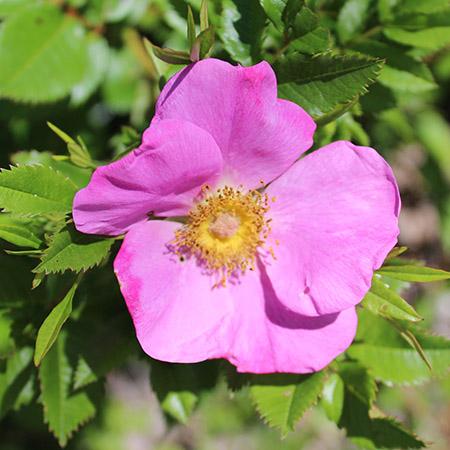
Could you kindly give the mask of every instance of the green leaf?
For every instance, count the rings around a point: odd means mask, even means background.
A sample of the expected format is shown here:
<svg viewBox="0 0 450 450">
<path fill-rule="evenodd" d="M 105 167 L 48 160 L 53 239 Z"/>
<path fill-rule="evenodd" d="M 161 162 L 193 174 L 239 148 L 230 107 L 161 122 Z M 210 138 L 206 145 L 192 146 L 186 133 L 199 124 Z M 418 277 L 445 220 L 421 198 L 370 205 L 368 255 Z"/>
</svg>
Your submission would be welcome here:
<svg viewBox="0 0 450 450">
<path fill-rule="evenodd" d="M 411 432 L 406 429 L 393 419 L 377 413 L 375 418 L 369 410 L 369 406 L 345 386 L 344 408 L 339 425 L 340 428 L 345 428 L 349 439 L 360 448 L 371 450 L 388 449 L 424 448 L 425 444 Z"/>
<path fill-rule="evenodd" d="M 369 407 L 371 407 L 376 398 L 377 387 L 374 378 L 369 373 L 365 367 L 355 362 L 344 362 L 339 364 L 339 374 L 345 385 L 345 388 L 358 398 L 362 402 Z"/>
<path fill-rule="evenodd" d="M 225 49 L 235 61 L 245 65 L 250 65 L 255 61 L 259 59 L 262 34 L 265 24 L 265 14 L 258 1 L 259 0 L 223 0 L 222 4 L 223 10 L 221 16 L 222 20 L 221 25 L 217 31 L 221 39 Z"/>
<path fill-rule="evenodd" d="M 79 283 L 78 279 L 72 286 L 63 299 L 52 310 L 46 318 L 39 329 L 36 340 L 34 356 L 34 364 L 38 366 L 50 349 L 56 340 L 60 332 L 62 327 L 68 318 L 69 318 L 72 311 L 72 302 Z"/>
<path fill-rule="evenodd" d="M 10 409 L 19 409 L 22 405 L 30 402 L 34 394 L 33 389 L 34 382 L 32 373 L 30 369 L 30 365 L 33 353 L 31 347 L 23 347 L 12 354 L 6 362 L 4 369 L 0 369 L 0 419 L 3 418 Z"/>
<path fill-rule="evenodd" d="M 93 161 L 89 152 L 81 138 L 79 136 L 77 142 L 67 134 L 53 124 L 47 121 L 47 124 L 67 145 L 70 161 L 75 165 L 81 168 L 96 168 L 97 166 Z M 55 160 L 58 156 L 54 156 Z"/>
<path fill-rule="evenodd" d="M 406 320 L 416 322 L 422 320 L 422 317 L 416 312 L 414 308 L 410 305 L 394 291 L 390 289 L 380 280 L 375 276 L 372 281 L 372 284 L 369 292 L 367 293 L 362 302 L 362 306 L 375 314 L 391 319 Z"/>
<path fill-rule="evenodd" d="M 86 392 L 81 391 L 71 394 L 71 387 L 73 375 L 73 370 L 66 352 L 66 344 L 67 338 L 65 333 L 61 333 L 39 368 L 39 376 L 41 384 L 41 401 L 43 405 L 45 421 L 61 446 L 65 446 L 74 431 L 75 431 L 95 415 L 95 407 Z"/>
<path fill-rule="evenodd" d="M 200 7 L 200 30 L 203 31 L 209 28 L 208 7 L 208 0 L 202 0 Z"/>
<path fill-rule="evenodd" d="M 70 212 L 72 208 L 72 202 L 76 189 L 76 185 L 63 175 L 49 167 L 41 166 L 19 166 L 17 167 L 11 167 L 11 170 L 2 170 L 0 173 L 0 207 L 5 211 L 20 214 L 45 214 L 49 213 L 62 214 Z"/>
<path fill-rule="evenodd" d="M 338 422 L 341 416 L 343 408 L 344 394 L 344 384 L 341 377 L 337 373 L 331 374 L 324 384 L 322 391 L 321 400 L 321 405 L 325 412 L 328 418 L 336 423 Z"/>
<path fill-rule="evenodd" d="M 86 102 L 89 98 L 98 88 L 102 82 L 106 74 L 108 68 L 109 58 L 109 47 L 107 41 L 102 37 L 92 32 L 87 38 L 87 62 L 83 76 L 76 85 L 72 86 L 70 102 L 72 106 L 78 106 Z"/>
<path fill-rule="evenodd" d="M 196 32 L 194 19 L 191 7 L 188 4 L 187 25 L 187 36 L 189 48 L 192 48 L 193 45 L 196 37 Z"/>
<path fill-rule="evenodd" d="M 400 0 L 402 1 L 392 2 L 396 12 L 404 14 L 413 13 L 420 13 L 429 14 L 450 9 L 448 0 Z"/>
<path fill-rule="evenodd" d="M 319 27 L 302 36 L 293 40 L 289 45 L 286 51 L 287 53 L 292 52 L 298 52 L 309 55 L 313 55 L 319 53 L 323 53 L 331 48 L 331 41 L 330 34 L 328 30 L 324 28 Z"/>
<path fill-rule="evenodd" d="M 347 0 L 339 13 L 337 23 L 337 31 L 341 42 L 346 43 L 358 33 L 363 30 L 365 23 L 368 19 L 371 0 Z"/>
<path fill-rule="evenodd" d="M 265 12 L 267 16 L 274 24 L 280 31 L 284 28 L 282 18 L 282 14 L 286 5 L 287 0 L 259 0 L 260 4 Z"/>
<path fill-rule="evenodd" d="M 434 376 L 441 377 L 446 375 L 450 367 L 450 342 L 443 337 L 430 335 L 422 331 L 410 326 L 411 330 L 431 364 L 433 369 L 430 371 L 420 354 L 410 345 L 390 323 L 364 310 L 360 310 L 358 314 L 359 318 L 358 331 L 356 341 L 347 351 L 348 355 L 370 370 L 371 374 L 377 379 L 388 385 L 401 385 L 420 384 L 429 380 Z"/>
<path fill-rule="evenodd" d="M 157 396 L 165 413 L 174 419 L 182 423 L 186 423 L 193 411 L 198 401 L 199 394 L 203 390 L 212 388 L 215 384 L 217 379 L 217 369 L 215 364 L 210 362 L 195 364 L 173 364 L 152 360 L 150 376 L 151 380 L 151 385 Z"/>
<path fill-rule="evenodd" d="M 440 27 L 433 27 L 422 30 L 414 31 L 410 31 L 396 27 L 386 27 L 383 31 L 384 35 L 391 40 L 402 44 L 435 51 L 444 47 L 450 43 L 450 27 L 446 26 Z"/>
<path fill-rule="evenodd" d="M 287 0 L 281 16 L 283 22 L 287 28 L 293 25 L 297 17 L 297 16 L 304 6 L 304 0 Z"/>
<path fill-rule="evenodd" d="M 403 48 L 393 44 L 387 44 L 372 40 L 368 40 L 354 45 L 353 48 L 360 52 L 375 57 L 384 58 L 386 63 L 379 77 L 379 81 L 382 85 L 399 92 L 414 93 L 424 92 L 432 90 L 437 87 L 432 74 L 428 67 L 423 63 L 406 54 Z"/>
<path fill-rule="evenodd" d="M 29 151 L 22 151 L 15 153 L 11 156 L 11 161 L 18 166 L 25 165 L 39 165 L 49 166 L 67 177 L 79 188 L 85 187 L 88 183 L 91 177 L 92 171 L 74 166 L 74 165 L 67 161 L 58 161 L 54 159 L 54 155 L 48 152 L 39 152 L 35 150 Z"/>
<path fill-rule="evenodd" d="M 31 226 L 31 220 L 4 213 L 0 213 L 0 239 L 2 239 L 17 246 L 38 249 L 41 245 L 42 241 L 34 232 Z"/>
<path fill-rule="evenodd" d="M 16 13 L 22 8 L 25 6 L 28 6 L 34 2 L 36 0 L 0 0 L 0 17 L 6 17 L 14 13 Z"/>
<path fill-rule="evenodd" d="M 178 64 L 185 65 L 190 64 L 191 60 L 190 61 L 190 56 L 188 53 L 174 50 L 169 48 L 161 48 L 151 43 L 146 39 L 144 39 L 144 44 L 148 52 L 152 51 L 155 56 L 161 60 L 169 64 Z"/>
<path fill-rule="evenodd" d="M 318 372 L 311 375 L 290 375 L 278 374 L 255 377 L 251 387 L 251 394 L 254 402 L 259 413 L 268 424 L 273 427 L 279 428 L 282 434 L 284 435 L 293 430 L 295 425 L 309 407 L 313 406 L 316 403 L 324 385 L 325 376 L 325 372 Z"/>
<path fill-rule="evenodd" d="M 412 265 L 385 265 L 377 271 L 378 274 L 387 276 L 391 278 L 403 281 L 416 282 L 432 282 L 442 280 L 450 279 L 450 272 L 438 269 L 428 267 Z"/>
<path fill-rule="evenodd" d="M 193 62 L 199 61 L 198 60 L 207 58 L 210 54 L 212 50 L 214 44 L 215 34 L 214 29 L 211 27 L 204 30 L 197 36 L 191 49 L 190 56 L 190 60 Z"/>
<path fill-rule="evenodd" d="M 114 239 L 103 239 L 78 233 L 73 227 L 67 226 L 57 233 L 52 239 L 48 248 L 44 253 L 41 259 L 41 263 L 32 271 L 35 273 L 61 273 L 67 270 L 75 272 L 85 271 L 100 264 L 109 254 L 111 247 L 114 243 Z"/>
<path fill-rule="evenodd" d="M 415 125 L 415 129 L 420 140 L 423 144 L 428 152 L 433 157 L 446 179 L 450 184 L 450 153 L 448 150 L 450 147 L 450 127 L 445 118 L 439 113 L 436 111 L 430 110 L 428 111 L 421 111 L 421 113 L 416 116 Z"/>
<path fill-rule="evenodd" d="M 350 102 L 367 91 L 367 87 L 374 81 L 380 72 L 383 64 L 381 60 L 357 56 L 336 56 L 322 55 L 315 58 L 301 55 L 289 55 L 278 62 L 274 65 L 279 84 L 279 95 L 283 98 L 293 101 L 307 110 L 313 117 L 317 119 L 346 103 Z"/>
<path fill-rule="evenodd" d="M 48 4 L 36 4 L 29 7 L 20 9 L 17 14 L 10 16 L 0 30 L 0 97 L 6 97 L 16 101 L 35 102 L 45 102 L 58 100 L 69 94 L 72 88 L 82 79 L 87 62 L 87 49 L 84 29 L 80 22 L 60 10 L 56 6 Z"/>
</svg>

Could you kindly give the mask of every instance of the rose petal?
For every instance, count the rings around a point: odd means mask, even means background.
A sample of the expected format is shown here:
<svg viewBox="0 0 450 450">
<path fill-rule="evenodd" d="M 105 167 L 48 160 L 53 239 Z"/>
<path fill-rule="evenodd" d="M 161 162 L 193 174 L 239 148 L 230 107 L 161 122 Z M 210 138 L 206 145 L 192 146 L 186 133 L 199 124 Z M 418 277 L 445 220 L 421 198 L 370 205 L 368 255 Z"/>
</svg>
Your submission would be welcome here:
<svg viewBox="0 0 450 450">
<path fill-rule="evenodd" d="M 267 191 L 270 197 L 275 196 L 276 200 L 271 207 L 270 214 L 273 220 L 271 238 L 276 257 L 274 261 L 267 260 L 267 270 L 279 299 L 293 310 L 311 316 L 337 312 L 348 308 L 360 302 L 370 287 L 373 271 L 380 267 L 391 248 L 395 245 L 398 234 L 398 219 L 400 199 L 396 182 L 390 167 L 376 151 L 370 148 L 356 146 L 348 142 L 341 141 L 329 145 L 302 159 L 271 185 Z"/>
<path fill-rule="evenodd" d="M 277 298 L 270 281 L 261 266 L 253 272 L 245 273 L 238 282 L 231 281 L 224 287 L 213 288 L 214 280 L 204 273 L 194 260 L 179 261 L 168 249 L 167 245 L 180 225 L 164 221 L 152 221 L 133 226 L 127 234 L 114 264 L 121 288 L 136 329 L 137 337 L 144 351 L 154 358 L 170 362 L 196 362 L 213 358 L 228 358 L 240 371 L 258 373 L 283 372 L 305 373 L 320 370 L 350 345 L 356 331 L 356 315 L 353 308 L 338 314 L 314 318 L 299 315 L 287 309 Z"/>
<path fill-rule="evenodd" d="M 171 78 L 162 91 L 157 104 L 154 123 L 161 119 L 174 118 L 187 120 L 201 127 L 213 136 L 222 152 L 224 160 L 224 182 L 253 188 L 259 187 L 261 181 L 268 183 L 285 171 L 298 157 L 312 145 L 315 125 L 310 116 L 299 106 L 289 101 L 277 99 L 277 87 L 275 75 L 269 64 L 264 61 L 252 67 L 233 66 L 223 61 L 210 58 L 198 62 L 187 67 Z"/>
<path fill-rule="evenodd" d="M 264 269 L 260 267 L 257 271 L 245 275 L 240 286 L 234 290 L 235 310 L 228 334 L 228 347 L 225 357 L 236 366 L 239 372 L 262 373 L 284 372 L 293 373 L 308 373 L 318 371 L 327 365 L 350 345 L 356 333 L 357 319 L 355 308 L 350 308 L 340 313 L 318 317 L 308 317 L 289 310 L 280 302 Z"/>
<path fill-rule="evenodd" d="M 118 161 L 98 168 L 94 173 L 89 185 L 77 193 L 74 202 L 73 213 L 74 221 L 78 230 L 86 233 L 112 235 L 122 234 L 134 224 L 146 220 L 149 213 L 161 216 L 170 216 L 185 215 L 190 208 L 194 197 L 199 194 L 201 186 L 206 183 L 214 184 L 222 172 L 222 159 L 220 151 L 213 139 L 208 133 L 191 123 L 178 120 L 166 120 L 154 125 L 145 132 L 141 146 Z"/>
<path fill-rule="evenodd" d="M 144 351 L 154 358 L 170 362 L 196 362 L 211 358 L 220 357 L 222 353 L 222 344 L 220 332 L 223 323 L 232 310 L 227 290 L 221 289 L 212 289 L 213 281 L 201 272 L 194 260 L 181 262 L 167 247 L 180 225 L 172 222 L 162 221 L 152 221 L 133 226 L 125 237 L 123 244 L 114 262 L 115 271 L 124 297 L 135 326 L 137 337 Z"/>
</svg>

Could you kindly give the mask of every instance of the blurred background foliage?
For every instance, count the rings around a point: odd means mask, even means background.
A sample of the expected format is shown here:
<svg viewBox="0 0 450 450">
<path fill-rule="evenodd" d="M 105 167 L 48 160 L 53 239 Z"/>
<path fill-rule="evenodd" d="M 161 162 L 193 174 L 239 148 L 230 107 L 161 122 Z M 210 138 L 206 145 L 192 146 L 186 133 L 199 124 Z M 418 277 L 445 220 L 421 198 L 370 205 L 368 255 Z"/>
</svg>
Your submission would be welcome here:
<svg viewBox="0 0 450 450">
<path fill-rule="evenodd" d="M 275 66 L 280 84 L 280 94 L 300 103 L 319 123 L 315 148 L 341 138 L 378 149 L 393 167 L 403 194 L 400 244 L 410 247 L 408 256 L 446 270 L 450 269 L 450 8 L 448 0 L 307 0 L 303 3 L 284 0 L 209 0 L 209 21 L 216 32 L 212 56 L 248 66 L 265 58 Z M 215 390 L 196 387 L 196 374 L 174 372 L 173 383 L 181 376 L 183 389 L 173 396 L 164 391 L 168 376 L 165 368 L 152 361 L 153 393 L 148 382 L 149 361 L 139 349 L 109 262 L 89 273 L 78 290 L 72 314 L 41 370 L 48 373 L 39 380 L 32 362 L 35 334 L 53 306 L 64 296 L 73 281 L 70 275 L 50 275 L 45 283 L 31 292 L 33 258 L 2 253 L 0 260 L 0 419 L 0 450 L 59 448 L 44 422 L 49 422 L 60 444 L 65 444 L 74 430 L 97 414 L 66 446 L 76 450 L 206 449 L 349 449 L 356 443 L 365 448 L 384 448 L 382 441 L 355 436 L 351 444 L 343 431 L 325 417 L 337 413 L 324 404 L 308 412 L 285 440 L 258 420 L 248 396 L 249 386 L 229 394 L 215 364 L 202 366 Z M 135 146 L 148 125 L 161 84 L 180 67 L 149 56 L 141 37 L 160 47 L 190 52 L 186 31 L 189 4 L 199 24 L 200 0 L 0 0 L 0 165 L 42 163 L 67 175 L 80 189 L 90 179 L 89 163 L 70 164 L 65 143 L 46 126 L 48 120 L 71 136 L 79 136 L 95 161 L 106 161 Z M 376 373 L 379 409 L 392 415 L 419 434 L 435 450 L 450 448 L 450 385 L 448 377 L 422 385 L 430 376 L 397 382 Z M 450 337 L 450 284 L 443 282 L 423 287 L 404 283 L 398 287 L 434 332 Z M 52 378 L 59 367 L 64 367 L 62 389 L 72 394 L 63 396 L 60 408 L 81 408 L 84 415 L 73 423 L 63 423 L 63 411 L 41 408 L 53 399 Z M 36 232 L 22 236 L 31 247 L 39 250 L 44 234 L 53 231 L 33 222 Z M 7 250 L 17 249 L 8 242 L 0 215 L 1 246 Z M 385 446 L 403 448 L 409 447 L 401 439 Z M 100 251 L 107 252 L 118 245 L 112 241 Z M 199 398 L 200 407 L 190 416 Z M 161 412 L 157 396 L 166 413 Z"/>
</svg>

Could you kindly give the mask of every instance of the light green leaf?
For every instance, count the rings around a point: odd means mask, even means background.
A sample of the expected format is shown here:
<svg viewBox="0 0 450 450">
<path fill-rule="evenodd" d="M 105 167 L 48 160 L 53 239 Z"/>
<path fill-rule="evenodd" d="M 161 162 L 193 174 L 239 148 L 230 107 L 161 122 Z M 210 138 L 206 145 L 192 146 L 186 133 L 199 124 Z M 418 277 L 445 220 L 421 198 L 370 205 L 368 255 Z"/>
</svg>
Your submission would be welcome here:
<svg viewBox="0 0 450 450">
<path fill-rule="evenodd" d="M 397 280 L 413 282 L 432 282 L 442 280 L 450 279 L 450 272 L 438 269 L 428 267 L 412 265 L 385 265 L 376 272 Z"/>
<path fill-rule="evenodd" d="M 11 156 L 11 162 L 19 166 L 24 165 L 40 165 L 49 166 L 67 177 L 79 188 L 85 187 L 89 182 L 92 172 L 91 170 L 83 169 L 75 166 L 67 161 L 58 161 L 54 159 L 54 155 L 48 152 L 39 152 L 35 150 L 29 151 L 22 151 L 15 153 Z"/>
<path fill-rule="evenodd" d="M 87 37 L 87 64 L 85 68 L 83 77 L 72 89 L 70 103 L 75 106 L 83 104 L 98 88 L 105 77 L 109 61 L 109 47 L 106 40 L 96 34 L 92 33 Z"/>
<path fill-rule="evenodd" d="M 352 38 L 359 32 L 363 30 L 366 20 L 368 19 L 371 0 L 346 0 L 345 4 L 339 12 L 337 23 L 337 30 L 340 40 L 344 43 L 348 41 Z"/>
<path fill-rule="evenodd" d="M 0 239 L 2 239 L 17 246 L 38 249 L 43 241 L 35 234 L 30 220 L 28 219 L 18 217 L 5 213 L 0 213 Z"/>
<path fill-rule="evenodd" d="M 438 336 L 429 335 L 415 327 L 410 326 L 411 330 L 431 364 L 433 369 L 430 371 L 420 354 L 410 345 L 392 325 L 385 320 L 365 310 L 360 310 L 358 314 L 359 318 L 358 331 L 355 343 L 347 350 L 347 354 L 370 370 L 371 374 L 377 379 L 388 385 L 399 385 L 420 384 L 429 380 L 434 376 L 441 377 L 446 375 L 450 367 L 450 341 Z"/>
<path fill-rule="evenodd" d="M 380 60 L 357 56 L 332 56 L 324 55 L 316 57 L 311 57 L 299 55 L 289 55 L 274 65 L 279 84 L 279 95 L 283 98 L 293 101 L 303 107 L 316 119 L 342 105 L 350 102 L 367 91 L 367 87 L 374 81 L 380 72 L 383 64 Z"/>
<path fill-rule="evenodd" d="M 0 18 L 2 17 L 6 17 L 14 13 L 17 13 L 19 10 L 25 6 L 31 5 L 35 0 L 0 0 Z"/>
<path fill-rule="evenodd" d="M 436 111 L 430 110 L 428 111 L 421 111 L 421 113 L 416 115 L 415 125 L 415 129 L 420 140 L 437 163 L 438 167 L 450 184 L 450 127 L 446 119 L 439 113 Z"/>
<path fill-rule="evenodd" d="M 77 280 L 70 289 L 62 300 L 52 310 L 46 318 L 39 329 L 36 341 L 34 356 L 34 364 L 38 366 L 50 349 L 56 340 L 60 332 L 62 327 L 68 318 L 69 318 L 72 311 L 72 302 L 80 280 Z"/>
<path fill-rule="evenodd" d="M 45 422 L 48 423 L 50 431 L 54 434 L 61 446 L 65 446 L 74 431 L 75 431 L 95 415 L 95 406 L 85 392 L 80 391 L 74 394 L 71 393 L 70 387 L 72 383 L 73 371 L 66 353 L 66 337 L 65 333 L 61 333 L 39 368 L 39 376 L 41 384 L 41 401 L 43 405 Z"/>
<path fill-rule="evenodd" d="M 221 17 L 222 21 L 220 26 L 217 31 L 225 49 L 235 61 L 245 65 L 250 65 L 259 58 L 262 33 L 265 26 L 265 14 L 258 1 L 259 0 L 222 0 L 223 10 Z"/>
<path fill-rule="evenodd" d="M 193 45 L 196 37 L 196 30 L 192 9 L 189 4 L 188 6 L 187 23 L 187 37 L 189 48 L 192 48 Z"/>
<path fill-rule="evenodd" d="M 341 377 L 335 373 L 328 378 L 324 384 L 322 391 L 321 400 L 321 405 L 325 412 L 328 418 L 336 423 L 338 422 L 341 416 L 343 407 L 344 397 L 344 384 Z"/>
<path fill-rule="evenodd" d="M 80 22 L 65 14 L 56 6 L 49 4 L 35 4 L 29 7 L 20 9 L 18 13 L 11 16 L 0 30 L 0 97 L 6 97 L 16 101 L 35 102 L 45 102 L 58 100 L 69 94 L 71 89 L 82 79 L 87 62 L 87 50 L 84 29 Z"/>
<path fill-rule="evenodd" d="M 440 49 L 450 43 L 450 27 L 446 26 L 434 27 L 416 31 L 410 31 L 396 27 L 386 27 L 383 31 L 386 37 L 396 42 L 414 47 L 422 48 L 435 51 Z"/>
<path fill-rule="evenodd" d="M 406 54 L 403 48 L 394 44 L 387 44 L 372 40 L 367 40 L 352 46 L 358 51 L 374 57 L 385 58 L 386 64 L 382 70 L 378 80 L 382 85 L 399 92 L 414 93 L 426 92 L 437 88 L 430 70 L 423 62 L 417 60 Z"/>
<path fill-rule="evenodd" d="M 422 320 L 422 317 L 416 312 L 414 308 L 410 305 L 394 291 L 390 289 L 380 280 L 375 276 L 372 281 L 372 284 L 369 292 L 367 293 L 362 302 L 362 306 L 375 314 L 391 319 L 407 320 L 415 322 Z"/>
<path fill-rule="evenodd" d="M 200 30 L 203 31 L 209 28 L 208 7 L 208 0 L 202 0 L 200 8 Z"/>
<path fill-rule="evenodd" d="M 63 175 L 49 167 L 41 166 L 19 166 L 0 172 L 0 207 L 5 211 L 20 214 L 48 214 L 46 213 L 64 214 L 71 211 L 72 207 L 72 202 L 76 189 L 76 185 Z"/>
<path fill-rule="evenodd" d="M 85 271 L 100 264 L 108 255 L 112 245 L 115 239 L 102 239 L 78 233 L 73 227 L 68 226 L 57 233 L 52 239 L 48 248 L 44 253 L 41 259 L 41 263 L 32 271 L 35 273 L 61 273 L 67 270 L 75 272 Z"/>
<path fill-rule="evenodd" d="M 28 403 L 31 399 L 33 395 L 33 381 L 32 374 L 29 370 L 33 352 L 30 347 L 23 347 L 11 355 L 6 362 L 4 369 L 0 369 L 0 418 L 3 418 L 10 409 L 18 409 L 24 404 Z"/>
<path fill-rule="evenodd" d="M 283 28 L 282 14 L 286 5 L 287 0 L 259 0 L 260 3 L 267 16 L 275 25 L 281 31 Z"/>
<path fill-rule="evenodd" d="M 325 372 L 318 372 L 311 375 L 285 375 L 278 374 L 256 377 L 251 388 L 251 394 L 254 402 L 259 413 L 262 417 L 269 425 L 280 429 L 282 434 L 284 435 L 293 430 L 296 424 L 306 411 L 310 407 L 316 403 L 324 385 L 325 376 Z"/>
</svg>

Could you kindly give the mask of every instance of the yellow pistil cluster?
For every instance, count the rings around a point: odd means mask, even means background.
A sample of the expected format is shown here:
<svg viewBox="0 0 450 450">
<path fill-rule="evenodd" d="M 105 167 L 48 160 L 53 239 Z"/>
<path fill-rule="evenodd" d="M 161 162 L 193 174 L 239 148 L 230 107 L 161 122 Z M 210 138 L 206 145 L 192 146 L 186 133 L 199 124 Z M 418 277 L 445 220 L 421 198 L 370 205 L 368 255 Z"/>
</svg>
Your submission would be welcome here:
<svg viewBox="0 0 450 450">
<path fill-rule="evenodd" d="M 269 200 L 267 195 L 256 190 L 245 191 L 241 188 L 234 188 L 226 186 L 212 193 L 208 185 L 202 190 L 203 198 L 190 212 L 186 224 L 175 234 L 174 247 L 177 254 L 181 257 L 194 255 L 206 269 L 219 275 L 218 285 L 225 285 L 227 278 L 238 273 L 245 273 L 246 269 L 254 270 L 255 262 L 258 248 L 263 245 L 270 231 L 270 219 L 266 219 L 265 215 L 269 208 Z"/>
</svg>

